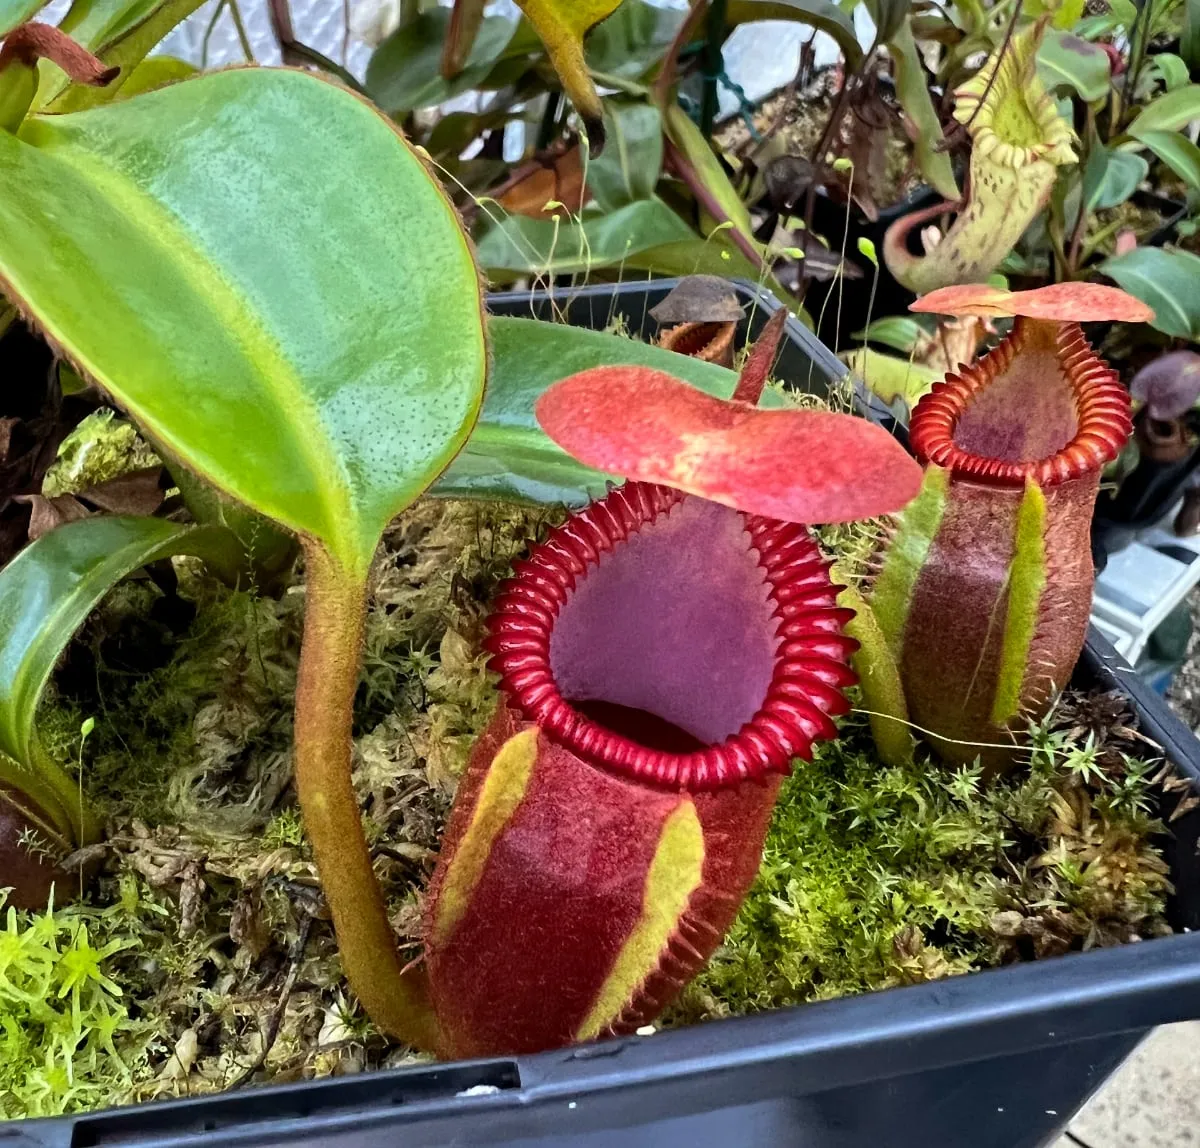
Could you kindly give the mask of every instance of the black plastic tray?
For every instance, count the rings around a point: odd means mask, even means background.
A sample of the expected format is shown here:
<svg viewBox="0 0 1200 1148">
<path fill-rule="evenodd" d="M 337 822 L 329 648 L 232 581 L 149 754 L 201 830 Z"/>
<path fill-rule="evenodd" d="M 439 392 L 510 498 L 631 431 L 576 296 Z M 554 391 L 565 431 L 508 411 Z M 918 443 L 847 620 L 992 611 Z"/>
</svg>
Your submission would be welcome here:
<svg viewBox="0 0 1200 1148">
<path fill-rule="evenodd" d="M 401 1148 L 466 1145 L 659 1148 L 1032 1148 L 1048 1143 L 1153 1025 L 1200 1017 L 1200 935 L 1184 935 L 1020 965 L 937 982 L 525 1057 L 426 1066 L 109 1111 L 72 1118 L 0 1125 L 0 1148 L 78 1148 L 119 1145 L 159 1148 L 258 1146 Z M 1129 697 L 1142 726 L 1200 793 L 1200 744 L 1095 631 L 1076 674 L 1077 685 L 1121 690 Z M 1168 847 L 1176 892 L 1169 909 L 1176 928 L 1200 929 L 1200 808 L 1174 821 Z M 560 294 L 555 303 L 576 321 L 603 328 L 614 308 L 632 324 L 669 285 L 627 285 Z M 838 372 L 836 361 L 796 323 L 779 374 L 803 382 L 810 372 Z M 525 295 L 497 297 L 494 308 L 512 314 L 542 305 Z M 767 314 L 773 301 L 745 287 Z M 1168 817 L 1180 798 L 1176 794 L 1161 811 Z"/>
</svg>

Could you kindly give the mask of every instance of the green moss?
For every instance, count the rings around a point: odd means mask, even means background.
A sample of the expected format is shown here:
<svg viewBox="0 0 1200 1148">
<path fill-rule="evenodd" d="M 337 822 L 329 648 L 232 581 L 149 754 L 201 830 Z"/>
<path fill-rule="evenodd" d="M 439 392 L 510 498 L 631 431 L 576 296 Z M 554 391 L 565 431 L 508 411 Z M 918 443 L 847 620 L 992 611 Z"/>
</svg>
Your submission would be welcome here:
<svg viewBox="0 0 1200 1148">
<path fill-rule="evenodd" d="M 842 741 L 821 746 L 812 765 L 800 765 L 781 791 L 759 877 L 726 942 L 674 1012 L 675 1021 L 736 1014 L 932 979 L 1028 958 L 1170 933 L 1163 915 L 1168 890 L 1166 866 L 1151 837 L 1162 828 L 1152 816 L 1154 767 L 1076 728 L 1080 711 L 1104 711 L 1109 701 L 1068 700 L 1034 733 L 1036 749 L 1029 772 L 985 787 L 978 768 L 948 772 L 925 759 L 903 767 L 883 767 L 873 753 L 865 724 L 852 720 Z"/>
<path fill-rule="evenodd" d="M 141 929 L 135 892 L 120 898 L 102 912 L 74 908 L 23 915 L 9 907 L 0 930 L 0 1118 L 53 1115 L 68 1109 L 99 1107 L 125 1100 L 153 1038 L 155 1026 L 135 1013 L 119 981 L 122 971 L 137 954 Z"/>
<path fill-rule="evenodd" d="M 158 464 L 160 460 L 141 438 L 131 423 L 117 415 L 111 409 L 103 408 L 87 416 L 60 445 L 56 460 L 47 472 L 43 484 L 43 493 L 48 497 L 78 492 L 129 472 Z"/>
</svg>

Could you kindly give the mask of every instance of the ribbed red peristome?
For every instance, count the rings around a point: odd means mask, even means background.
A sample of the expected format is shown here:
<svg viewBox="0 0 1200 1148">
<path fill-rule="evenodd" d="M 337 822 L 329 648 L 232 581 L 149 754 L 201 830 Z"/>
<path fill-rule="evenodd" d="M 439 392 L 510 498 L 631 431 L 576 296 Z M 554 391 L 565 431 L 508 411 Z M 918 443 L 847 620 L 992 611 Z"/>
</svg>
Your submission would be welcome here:
<svg viewBox="0 0 1200 1148">
<path fill-rule="evenodd" d="M 550 637 L 559 612 L 581 578 L 598 565 L 600 557 L 688 496 L 666 487 L 630 481 L 572 517 L 514 565 L 515 576 L 501 586 L 491 617 L 485 646 L 493 655 L 489 666 L 501 674 L 501 685 L 524 716 L 582 759 L 622 775 L 672 789 L 699 791 L 728 788 L 748 779 L 788 772 L 792 758 L 811 759 L 813 742 L 838 734 L 831 718 L 850 709 L 842 690 L 858 680 L 848 663 L 858 644 L 842 632 L 854 611 L 836 606 L 839 587 L 830 581 L 828 566 L 805 526 L 748 515 L 742 516 L 774 602 L 779 639 L 773 675 L 764 701 L 755 716 L 725 742 L 686 754 L 650 749 L 586 717 L 561 696 L 550 667 Z"/>
<path fill-rule="evenodd" d="M 956 475 L 996 486 L 1022 486 L 1029 477 L 1045 488 L 1095 471 L 1117 457 L 1132 432 L 1130 396 L 1115 372 L 1094 354 L 1078 323 L 1061 323 L 1057 335 L 1057 358 L 1074 395 L 1079 430 L 1062 450 L 1046 458 L 1016 463 L 977 455 L 961 449 L 954 441 L 955 428 L 973 397 L 1008 368 L 1023 346 L 1024 322 L 1018 320 L 1009 336 L 985 357 L 948 376 L 920 400 L 911 418 L 909 430 L 910 445 L 920 460 L 948 468 Z"/>
</svg>

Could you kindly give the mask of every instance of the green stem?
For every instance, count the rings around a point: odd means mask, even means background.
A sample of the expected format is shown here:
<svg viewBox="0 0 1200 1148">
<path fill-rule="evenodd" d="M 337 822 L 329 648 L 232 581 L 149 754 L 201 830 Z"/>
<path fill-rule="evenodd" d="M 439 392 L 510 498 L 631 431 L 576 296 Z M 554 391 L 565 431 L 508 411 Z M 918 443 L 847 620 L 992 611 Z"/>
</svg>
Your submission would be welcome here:
<svg viewBox="0 0 1200 1148">
<path fill-rule="evenodd" d="M 238 0 L 228 0 L 228 6 L 238 39 L 246 61 L 250 63 L 256 63 L 255 57 L 245 27 L 239 5 Z"/>
<path fill-rule="evenodd" d="M 351 782 L 351 728 L 365 613 L 365 586 L 362 578 L 343 569 L 321 545 L 307 542 L 305 623 L 297 686 L 294 743 L 296 783 L 304 820 L 336 931 L 344 973 L 370 1018 L 378 1027 L 415 1048 L 431 1050 L 438 1046 L 438 1033 L 422 972 L 404 972 L 363 832 L 358 802 Z"/>
</svg>

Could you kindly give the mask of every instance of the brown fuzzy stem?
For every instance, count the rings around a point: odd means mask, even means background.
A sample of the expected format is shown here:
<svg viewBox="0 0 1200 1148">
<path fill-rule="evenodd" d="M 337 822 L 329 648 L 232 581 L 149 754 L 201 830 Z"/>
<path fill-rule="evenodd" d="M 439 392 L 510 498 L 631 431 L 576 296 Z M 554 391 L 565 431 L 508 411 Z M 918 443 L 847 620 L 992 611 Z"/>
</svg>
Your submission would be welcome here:
<svg viewBox="0 0 1200 1148">
<path fill-rule="evenodd" d="M 56 27 L 38 22 L 30 22 L 20 26 L 9 33 L 0 49 L 0 72 L 14 61 L 31 67 L 40 58 L 47 59 L 62 69 L 73 82 L 94 86 L 106 86 L 120 73 L 119 67 L 106 67 L 104 63 Z"/>
<path fill-rule="evenodd" d="M 787 309 L 781 306 L 770 318 L 748 356 L 731 399 L 754 405 L 758 402 L 775 360 L 788 317 Z"/>
<path fill-rule="evenodd" d="M 303 644 L 298 675 L 295 722 L 295 778 L 305 823 L 333 919 L 345 976 L 373 1022 L 386 1032 L 418 1049 L 430 1050 L 438 1045 L 437 1025 L 430 1006 L 423 971 L 404 973 L 362 828 L 358 803 L 351 781 L 351 723 L 365 613 L 365 587 L 317 543 L 305 545 L 307 596 Z"/>
</svg>

